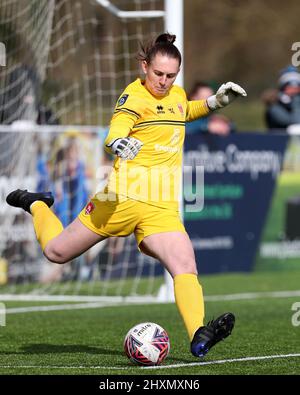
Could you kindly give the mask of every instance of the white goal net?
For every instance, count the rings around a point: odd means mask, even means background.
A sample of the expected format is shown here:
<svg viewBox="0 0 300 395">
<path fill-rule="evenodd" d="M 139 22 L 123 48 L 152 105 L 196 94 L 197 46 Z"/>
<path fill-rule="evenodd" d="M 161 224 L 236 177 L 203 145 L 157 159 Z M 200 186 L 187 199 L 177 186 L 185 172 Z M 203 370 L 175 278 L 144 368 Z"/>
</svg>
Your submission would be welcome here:
<svg viewBox="0 0 300 395">
<path fill-rule="evenodd" d="M 73 220 L 88 200 L 105 181 L 103 168 L 111 165 L 111 158 L 103 152 L 103 142 L 116 100 L 125 86 L 139 75 L 137 59 L 138 43 L 148 41 L 164 30 L 163 12 L 151 18 L 127 18 L 125 13 L 118 17 L 103 5 L 113 3 L 112 10 L 143 12 L 163 10 L 163 1 L 151 0 L 117 1 L 71 0 L 0 0 L 0 40 L 6 47 L 6 67 L 0 67 L 0 185 L 1 189 L 0 218 L 0 294 L 67 295 L 96 298 L 155 296 L 163 282 L 163 271 L 159 263 L 138 252 L 134 238 L 112 238 L 96 246 L 85 254 L 66 265 L 55 265 L 46 261 L 35 238 L 30 216 L 20 210 L 9 207 L 4 199 L 11 190 L 18 188 L 34 191 L 51 190 L 55 196 L 54 210 L 65 226 Z"/>
</svg>

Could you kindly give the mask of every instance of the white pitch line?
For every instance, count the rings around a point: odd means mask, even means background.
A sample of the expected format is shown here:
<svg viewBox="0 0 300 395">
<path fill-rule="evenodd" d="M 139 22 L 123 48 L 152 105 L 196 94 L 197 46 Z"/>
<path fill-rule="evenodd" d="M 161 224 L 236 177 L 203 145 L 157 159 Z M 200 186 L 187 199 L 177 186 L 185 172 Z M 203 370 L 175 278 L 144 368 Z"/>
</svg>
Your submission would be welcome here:
<svg viewBox="0 0 300 395">
<path fill-rule="evenodd" d="M 32 306 L 26 307 L 6 308 L 6 314 L 12 314 L 36 312 L 58 311 L 69 310 L 83 309 L 96 308 L 100 308 L 104 307 L 125 305 L 136 304 L 155 304 L 160 303 L 153 299 L 146 301 L 136 300 L 132 301 L 132 303 L 128 300 L 124 300 L 122 304 L 118 299 L 114 302 L 111 298 L 109 301 L 94 301 L 79 303 L 42 306 Z M 211 295 L 204 297 L 206 303 L 207 302 L 223 301 L 227 300 L 231 301 L 248 300 L 266 298 L 282 298 L 300 296 L 300 290 L 296 290 L 294 291 L 283 291 L 267 292 L 245 293 L 221 295 Z M 0 301 L 9 300 L 9 298 L 2 298 L 3 295 L 0 295 Z"/>
<path fill-rule="evenodd" d="M 62 366 L 56 365 L 48 366 L 26 365 L 0 365 L 0 369 L 12 368 L 15 369 L 21 368 L 24 369 L 90 369 L 117 370 L 140 369 L 144 370 L 153 369 L 170 369 L 177 368 L 198 366 L 213 365 L 229 363 L 254 361 L 263 360 L 280 359 L 289 358 L 300 357 L 300 352 L 295 354 L 277 355 L 273 355 L 250 357 L 228 359 L 212 361 L 197 362 L 191 363 L 186 363 L 170 365 L 150 366 L 141 367 L 137 366 L 118 367 L 114 366 L 110 367 L 108 366 L 81 366 L 83 365 L 75 366 Z"/>
<path fill-rule="evenodd" d="M 157 302 L 157 298 L 153 295 L 133 296 L 98 296 L 76 295 L 48 295 L 34 294 L 28 293 L 30 294 L 0 294 L 0 302 L 11 301 L 19 301 L 23 302 L 28 301 L 33 301 L 42 302 L 40 301 L 49 302 L 96 302 L 117 303 L 117 302 L 121 304 L 125 302 L 137 303 L 141 303 L 141 301 L 146 303 Z"/>
<path fill-rule="evenodd" d="M 117 306 L 130 306 L 133 304 L 128 302 L 120 304 L 119 302 L 112 303 L 102 302 L 94 302 L 90 303 L 87 302 L 83 303 L 78 303 L 53 305 L 41 306 L 31 306 L 25 307 L 7 308 L 5 311 L 6 314 L 17 314 L 21 313 L 40 312 L 56 311 L 71 310 L 83 309 L 98 308 Z M 136 302 L 135 302 L 135 304 L 141 304 Z"/>
<path fill-rule="evenodd" d="M 48 302 L 79 302 L 77 303 L 87 302 L 110 303 L 123 305 L 123 303 L 138 303 L 136 304 L 160 303 L 156 297 L 150 295 L 141 297 L 136 296 L 134 297 L 130 296 L 124 297 L 118 296 L 108 297 L 101 296 L 67 295 L 43 295 L 21 294 L 0 294 L 0 302 L 11 301 L 19 301 L 23 302 L 27 301 Z M 204 296 L 205 301 L 242 300 L 264 298 L 280 298 L 300 296 L 300 290 L 287 290 L 283 291 L 252 292 L 218 295 L 208 295 Z"/>
<path fill-rule="evenodd" d="M 253 361 L 260 360 L 274 359 L 283 358 L 300 357 L 300 353 L 296 354 L 277 355 L 263 356 L 252 357 L 238 358 L 221 360 L 211 361 L 198 362 L 186 364 L 166 365 L 142 367 L 142 369 L 161 369 L 165 368 L 168 369 L 173 368 L 177 368 L 189 366 L 194 366 L 211 365 L 228 363 L 241 362 Z"/>
<path fill-rule="evenodd" d="M 6 314 L 16 314 L 20 313 L 39 312 L 55 311 L 68 310 L 85 309 L 94 308 L 98 308 L 112 306 L 115 304 L 109 304 L 105 303 L 101 302 L 103 303 L 92 303 L 70 304 L 63 304 L 57 305 L 39 306 L 22 307 L 14 308 L 8 308 L 5 310 Z"/>
<path fill-rule="evenodd" d="M 289 297 L 300 296 L 300 290 L 295 290 L 293 291 L 279 291 L 263 292 L 241 293 L 222 295 L 212 295 L 204 297 L 205 301 L 215 301 L 236 300 L 247 300 L 251 299 L 272 298 L 284 298 Z"/>
</svg>

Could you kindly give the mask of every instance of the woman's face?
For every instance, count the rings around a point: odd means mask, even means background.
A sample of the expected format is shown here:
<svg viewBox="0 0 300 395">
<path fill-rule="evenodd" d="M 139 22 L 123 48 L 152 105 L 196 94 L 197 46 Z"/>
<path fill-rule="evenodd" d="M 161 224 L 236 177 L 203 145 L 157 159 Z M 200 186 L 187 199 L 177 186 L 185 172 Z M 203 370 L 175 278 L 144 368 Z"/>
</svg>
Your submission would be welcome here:
<svg viewBox="0 0 300 395">
<path fill-rule="evenodd" d="M 145 61 L 142 62 L 142 68 L 145 75 L 145 85 L 152 95 L 159 97 L 162 97 L 166 95 L 172 86 L 175 80 L 180 69 L 178 59 L 170 57 L 166 55 L 162 55 L 161 53 L 157 53 L 150 64 Z"/>
</svg>

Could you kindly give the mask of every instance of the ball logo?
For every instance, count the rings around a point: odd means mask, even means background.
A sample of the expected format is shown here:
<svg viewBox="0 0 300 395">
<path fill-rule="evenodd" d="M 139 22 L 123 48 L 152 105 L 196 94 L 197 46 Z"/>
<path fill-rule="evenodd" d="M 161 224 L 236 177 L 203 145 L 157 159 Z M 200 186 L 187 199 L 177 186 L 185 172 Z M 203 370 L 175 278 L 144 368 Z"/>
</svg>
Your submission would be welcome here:
<svg viewBox="0 0 300 395">
<path fill-rule="evenodd" d="M 93 203 L 91 202 L 89 202 L 86 207 L 85 212 L 86 215 L 88 215 L 93 211 L 95 207 Z"/>
</svg>

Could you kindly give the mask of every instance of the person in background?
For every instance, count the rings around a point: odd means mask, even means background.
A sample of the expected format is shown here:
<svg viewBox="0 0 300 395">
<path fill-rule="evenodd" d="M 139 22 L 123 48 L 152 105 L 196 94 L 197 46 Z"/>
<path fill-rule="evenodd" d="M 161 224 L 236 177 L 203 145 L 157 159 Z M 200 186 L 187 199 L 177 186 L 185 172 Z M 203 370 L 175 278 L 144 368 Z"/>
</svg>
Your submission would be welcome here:
<svg viewBox="0 0 300 395">
<path fill-rule="evenodd" d="M 300 124 L 300 74 L 297 68 L 293 66 L 288 66 L 281 71 L 278 83 L 278 91 L 271 90 L 267 90 L 263 93 L 262 98 L 266 106 L 265 115 L 265 120 L 267 127 L 270 131 L 282 131 L 292 124 Z"/>
<path fill-rule="evenodd" d="M 213 113 L 195 120 L 191 122 L 186 122 L 186 134 L 209 133 L 225 136 L 231 133 L 235 130 L 234 126 L 229 118 L 222 114 Z M 206 100 L 210 96 L 214 94 L 214 90 L 212 88 L 208 83 L 204 82 L 196 82 L 193 86 L 188 96 L 188 100 Z"/>
<path fill-rule="evenodd" d="M 70 224 L 77 216 L 84 206 L 88 198 L 88 194 L 85 165 L 83 161 L 80 157 L 78 143 L 75 138 L 69 138 L 66 143 L 65 147 L 61 148 L 57 153 L 55 163 L 55 168 L 53 176 L 54 194 L 55 197 L 54 210 L 64 227 Z"/>
</svg>

